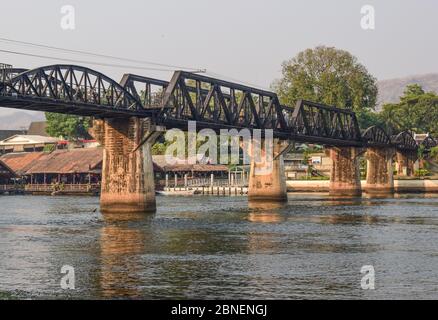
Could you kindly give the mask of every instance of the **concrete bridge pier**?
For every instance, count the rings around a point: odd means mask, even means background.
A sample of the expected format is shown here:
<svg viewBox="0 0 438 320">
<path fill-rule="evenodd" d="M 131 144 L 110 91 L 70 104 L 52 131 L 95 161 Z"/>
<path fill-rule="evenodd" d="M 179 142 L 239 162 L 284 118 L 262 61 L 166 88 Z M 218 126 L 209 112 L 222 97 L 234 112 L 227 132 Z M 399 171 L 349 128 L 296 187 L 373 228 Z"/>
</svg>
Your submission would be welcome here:
<svg viewBox="0 0 438 320">
<path fill-rule="evenodd" d="M 123 119 L 117 118 L 93 121 L 93 127 L 90 132 L 104 147 L 100 204 L 101 213 L 139 213 L 156 212 L 154 176 L 151 147 L 155 140 L 161 133 L 150 126 L 146 120 L 135 117 Z"/>
<path fill-rule="evenodd" d="M 414 172 L 414 164 L 417 159 L 416 158 L 416 154 L 411 152 L 396 151 L 396 163 L 397 175 L 402 176 L 413 176 Z"/>
<path fill-rule="evenodd" d="M 395 151 L 393 148 L 372 148 L 367 149 L 366 155 L 367 161 L 367 173 L 365 191 L 367 194 L 374 195 L 390 195 L 394 193 L 393 164 L 393 159 Z"/>
<path fill-rule="evenodd" d="M 290 147 L 290 143 L 286 141 L 281 141 L 278 139 L 274 139 L 273 144 L 273 156 L 266 155 L 266 146 L 262 146 L 260 159 L 256 159 L 252 151 L 249 152 L 251 158 L 251 162 L 248 186 L 248 201 L 287 202 L 287 195 L 286 180 L 285 176 L 283 155 Z M 251 148 L 253 151 L 254 143 Z"/>
<path fill-rule="evenodd" d="M 360 153 L 360 149 L 353 147 L 333 147 L 329 149 L 330 157 L 332 161 L 331 175 L 330 179 L 329 194 L 332 196 L 361 196 L 362 192 L 361 189 L 359 163 L 358 158 Z"/>
</svg>

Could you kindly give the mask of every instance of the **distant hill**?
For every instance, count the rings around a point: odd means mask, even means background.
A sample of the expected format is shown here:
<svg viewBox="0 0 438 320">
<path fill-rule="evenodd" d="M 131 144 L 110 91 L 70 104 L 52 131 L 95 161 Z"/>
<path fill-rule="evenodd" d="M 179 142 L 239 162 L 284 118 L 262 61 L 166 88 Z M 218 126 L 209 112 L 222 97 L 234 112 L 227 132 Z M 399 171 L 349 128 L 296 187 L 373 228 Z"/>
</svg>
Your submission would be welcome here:
<svg viewBox="0 0 438 320">
<path fill-rule="evenodd" d="M 44 113 L 38 112 L 34 112 L 18 111 L 14 110 L 13 112 L 1 110 L 0 113 L 0 130 L 15 130 L 28 129 L 31 122 L 37 121 L 41 121 L 45 120 Z"/>
<path fill-rule="evenodd" d="M 403 94 L 404 90 L 408 84 L 418 84 L 422 86 L 425 91 L 433 91 L 438 93 L 438 73 L 430 73 L 432 74 L 417 75 L 394 79 L 384 80 L 378 82 L 379 95 L 378 100 L 378 109 L 379 111 L 383 103 L 395 103 L 399 101 L 399 97 Z"/>
</svg>

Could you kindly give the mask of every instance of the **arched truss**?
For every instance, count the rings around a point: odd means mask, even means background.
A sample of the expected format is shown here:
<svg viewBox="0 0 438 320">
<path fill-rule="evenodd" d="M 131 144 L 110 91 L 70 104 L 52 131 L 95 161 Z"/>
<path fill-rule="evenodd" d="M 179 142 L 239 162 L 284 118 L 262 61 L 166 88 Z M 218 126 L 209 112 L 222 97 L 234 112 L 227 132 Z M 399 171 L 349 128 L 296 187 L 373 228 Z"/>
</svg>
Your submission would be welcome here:
<svg viewBox="0 0 438 320">
<path fill-rule="evenodd" d="M 396 135 L 392 136 L 391 139 L 392 144 L 396 147 L 396 149 L 403 151 L 417 151 L 418 149 L 418 145 L 412 135 L 409 131 L 404 131 Z"/>
<path fill-rule="evenodd" d="M 431 150 L 430 149 L 437 146 L 438 144 L 438 143 L 432 136 L 428 135 L 420 144 L 421 145 L 427 150 Z"/>
<path fill-rule="evenodd" d="M 144 112 L 140 102 L 117 82 L 106 76 L 89 68 L 71 65 L 52 65 L 22 72 L 6 82 L 1 91 L 3 107 L 8 102 L 14 107 L 23 109 L 97 116 L 117 116 L 129 114 L 141 116 Z M 10 97 L 9 101 L 4 97 Z"/>
<path fill-rule="evenodd" d="M 372 146 L 383 147 L 387 147 L 391 145 L 391 139 L 387 134 L 381 127 L 377 126 L 373 126 L 364 131 L 362 135 L 362 137 L 366 145 Z"/>
</svg>

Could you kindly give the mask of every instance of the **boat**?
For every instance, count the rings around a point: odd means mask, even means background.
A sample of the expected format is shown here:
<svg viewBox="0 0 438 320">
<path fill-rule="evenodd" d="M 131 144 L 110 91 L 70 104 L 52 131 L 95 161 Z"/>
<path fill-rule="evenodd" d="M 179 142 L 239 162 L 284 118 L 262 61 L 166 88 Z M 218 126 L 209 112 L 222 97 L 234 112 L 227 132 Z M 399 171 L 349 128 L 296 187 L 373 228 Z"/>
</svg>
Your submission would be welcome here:
<svg viewBox="0 0 438 320">
<path fill-rule="evenodd" d="M 156 191 L 157 196 L 158 195 L 167 196 L 176 196 L 174 195 L 181 196 L 186 196 L 198 194 L 199 193 L 195 190 L 171 190 L 167 191 Z"/>
</svg>

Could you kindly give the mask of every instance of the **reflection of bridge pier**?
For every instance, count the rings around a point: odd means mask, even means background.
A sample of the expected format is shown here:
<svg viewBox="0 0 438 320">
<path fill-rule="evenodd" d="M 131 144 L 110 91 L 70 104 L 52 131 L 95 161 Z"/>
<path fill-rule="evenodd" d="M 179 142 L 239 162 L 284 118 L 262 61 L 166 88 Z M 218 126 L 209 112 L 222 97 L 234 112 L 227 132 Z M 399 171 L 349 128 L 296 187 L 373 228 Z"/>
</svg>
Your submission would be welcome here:
<svg viewBox="0 0 438 320">
<path fill-rule="evenodd" d="M 147 244 L 152 242 L 152 236 L 148 230 L 149 220 L 152 216 L 137 213 L 131 214 L 103 214 L 104 224 L 100 231 L 100 270 L 99 285 L 103 295 L 106 298 L 141 298 L 144 294 L 141 289 L 141 275 L 146 267 L 140 263 L 139 256 L 144 253 L 147 248 Z"/>
</svg>

